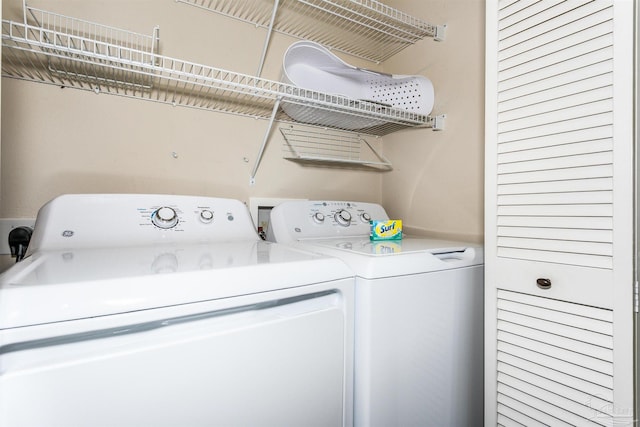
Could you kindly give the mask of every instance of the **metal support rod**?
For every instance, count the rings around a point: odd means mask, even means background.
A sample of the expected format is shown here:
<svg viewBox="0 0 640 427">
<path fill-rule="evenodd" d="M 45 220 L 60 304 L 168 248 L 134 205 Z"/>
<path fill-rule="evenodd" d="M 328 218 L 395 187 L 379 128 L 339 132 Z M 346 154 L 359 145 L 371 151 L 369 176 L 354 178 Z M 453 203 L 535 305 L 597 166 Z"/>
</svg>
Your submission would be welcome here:
<svg viewBox="0 0 640 427">
<path fill-rule="evenodd" d="M 159 30 L 160 30 L 159 26 L 155 26 L 153 29 L 152 41 L 151 48 L 151 59 L 150 64 L 153 66 L 157 65 L 156 62 L 156 55 L 158 55 L 159 51 Z"/>
<path fill-rule="evenodd" d="M 279 4 L 279 0 L 274 0 L 274 4 L 272 13 L 266 36 L 260 61 L 256 75 L 258 77 L 262 76 L 261 75 L 267 52 L 268 48 L 277 11 Z"/>
<path fill-rule="evenodd" d="M 269 121 L 267 129 L 264 136 L 263 141 L 257 156 L 250 178 L 250 185 L 255 185 L 255 177 L 265 149 L 269 138 L 282 97 L 278 97 L 275 102 L 273 108 Z"/>
</svg>

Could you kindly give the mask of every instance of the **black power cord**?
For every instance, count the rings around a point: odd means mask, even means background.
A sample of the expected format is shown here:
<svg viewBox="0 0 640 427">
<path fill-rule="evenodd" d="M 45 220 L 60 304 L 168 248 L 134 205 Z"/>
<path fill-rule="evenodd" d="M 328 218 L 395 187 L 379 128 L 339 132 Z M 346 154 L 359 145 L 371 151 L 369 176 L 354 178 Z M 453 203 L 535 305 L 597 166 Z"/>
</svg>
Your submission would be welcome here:
<svg viewBox="0 0 640 427">
<path fill-rule="evenodd" d="M 21 261 L 24 257 L 28 247 L 33 231 L 31 227 L 25 226 L 21 226 L 13 229 L 9 232 L 8 239 L 8 243 L 11 252 L 11 256 L 16 258 L 16 262 Z"/>
</svg>

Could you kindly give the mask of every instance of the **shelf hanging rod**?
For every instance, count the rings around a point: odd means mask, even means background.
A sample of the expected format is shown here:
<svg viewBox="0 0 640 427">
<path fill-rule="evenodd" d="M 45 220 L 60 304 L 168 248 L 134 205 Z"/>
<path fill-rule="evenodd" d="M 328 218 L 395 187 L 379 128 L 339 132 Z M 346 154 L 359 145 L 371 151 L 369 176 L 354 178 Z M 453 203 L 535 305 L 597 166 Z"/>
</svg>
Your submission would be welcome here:
<svg viewBox="0 0 640 427">
<path fill-rule="evenodd" d="M 280 96 L 276 98 L 265 134 L 259 151 L 251 174 L 249 184 L 251 185 L 255 185 L 255 177 L 264 152 L 266 146 L 273 127 L 276 116 L 282 98 Z"/>
<path fill-rule="evenodd" d="M 26 0 L 23 0 L 22 4 L 23 8 L 23 19 L 25 27 L 27 27 L 28 23 L 27 20 L 27 16 L 28 8 Z M 35 19 L 39 27 L 40 25 L 39 21 L 38 23 L 36 18 L 31 11 L 30 11 L 34 19 Z"/>
<path fill-rule="evenodd" d="M 275 20 L 279 4 L 279 0 L 275 0 L 269 24 L 266 35 L 262 53 L 256 75 L 257 77 L 261 77 L 263 67 L 265 60 L 267 51 L 269 46 Z"/>
</svg>

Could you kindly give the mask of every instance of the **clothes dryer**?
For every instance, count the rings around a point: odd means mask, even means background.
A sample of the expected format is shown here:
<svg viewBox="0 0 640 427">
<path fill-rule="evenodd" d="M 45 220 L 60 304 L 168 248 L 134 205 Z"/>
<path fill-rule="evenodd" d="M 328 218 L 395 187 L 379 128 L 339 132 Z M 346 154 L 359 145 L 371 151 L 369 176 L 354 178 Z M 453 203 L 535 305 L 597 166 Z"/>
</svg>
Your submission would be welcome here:
<svg viewBox="0 0 640 427">
<path fill-rule="evenodd" d="M 0 425 L 7 426 L 304 426 L 348 426 L 352 424 L 353 274 L 341 261 L 258 239 L 245 205 L 235 200 L 214 198 L 160 195 L 67 195 L 56 198 L 39 211 L 28 256 L 0 276 Z"/>
<path fill-rule="evenodd" d="M 356 275 L 355 385 L 355 426 L 481 426 L 483 422 L 483 251 L 481 246 L 468 243 L 405 237 L 400 240 L 370 241 L 370 220 L 389 220 L 384 209 L 378 204 L 338 201 L 289 201 L 272 208 L 268 233 L 271 240 L 342 259 L 352 268 Z"/>
</svg>

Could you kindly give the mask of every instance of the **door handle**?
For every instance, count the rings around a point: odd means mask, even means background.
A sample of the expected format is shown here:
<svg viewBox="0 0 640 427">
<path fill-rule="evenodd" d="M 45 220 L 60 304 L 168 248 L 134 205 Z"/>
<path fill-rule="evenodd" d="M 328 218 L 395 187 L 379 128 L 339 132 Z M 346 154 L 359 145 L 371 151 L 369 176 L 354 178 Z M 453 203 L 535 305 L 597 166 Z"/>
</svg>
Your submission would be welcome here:
<svg viewBox="0 0 640 427">
<path fill-rule="evenodd" d="M 542 278 L 538 278 L 536 281 L 537 286 L 541 289 L 546 290 L 550 289 L 552 285 L 551 281 L 550 279 Z"/>
</svg>

